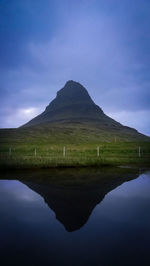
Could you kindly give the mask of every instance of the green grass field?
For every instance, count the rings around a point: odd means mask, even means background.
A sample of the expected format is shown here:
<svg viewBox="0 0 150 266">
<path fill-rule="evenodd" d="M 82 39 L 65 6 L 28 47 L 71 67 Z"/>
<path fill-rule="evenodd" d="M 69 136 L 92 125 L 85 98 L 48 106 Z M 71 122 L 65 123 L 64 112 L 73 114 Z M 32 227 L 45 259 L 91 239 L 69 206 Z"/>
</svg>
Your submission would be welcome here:
<svg viewBox="0 0 150 266">
<path fill-rule="evenodd" d="M 137 166 L 141 167 L 146 166 L 150 166 L 150 143 L 144 142 L 123 142 L 109 143 L 103 142 L 87 144 L 61 144 L 37 143 L 33 143 L 28 144 L 18 143 L 9 143 L 1 144 L 0 149 L 0 168 L 39 168 L 62 167 L 101 166 L 132 166 Z M 140 154 L 139 151 L 139 146 L 140 148 Z"/>
<path fill-rule="evenodd" d="M 76 125 L 70 124 L 50 124 L 28 128 L 10 129 L 0 129 L 0 168 L 38 168 L 61 167 L 99 166 L 137 165 L 140 167 L 146 166 L 150 166 L 150 138 L 139 135 L 132 132 L 130 133 L 119 132 L 113 129 L 111 131 L 97 126 L 94 127 L 93 124 L 80 124 Z M 98 155 L 97 147 L 99 147 L 99 153 Z M 139 146 L 140 148 L 140 157 L 139 154 Z M 65 155 L 64 152 L 64 146 L 65 148 Z"/>
</svg>

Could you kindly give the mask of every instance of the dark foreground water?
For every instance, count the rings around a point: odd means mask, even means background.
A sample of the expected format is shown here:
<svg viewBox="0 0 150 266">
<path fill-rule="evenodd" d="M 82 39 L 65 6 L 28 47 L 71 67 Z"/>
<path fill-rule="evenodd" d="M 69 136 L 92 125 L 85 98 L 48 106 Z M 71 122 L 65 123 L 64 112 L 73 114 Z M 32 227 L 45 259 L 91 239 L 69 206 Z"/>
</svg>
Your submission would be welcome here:
<svg viewBox="0 0 150 266">
<path fill-rule="evenodd" d="M 19 172 L 2 173 L 0 183 L 0 266 L 11 265 L 20 266 L 24 265 L 47 266 L 63 265 L 76 266 L 76 265 L 105 266 L 139 265 L 141 266 L 150 265 L 150 172 L 146 171 L 126 169 L 83 169 L 79 170 L 71 169 L 66 170 L 53 171 Z"/>
</svg>

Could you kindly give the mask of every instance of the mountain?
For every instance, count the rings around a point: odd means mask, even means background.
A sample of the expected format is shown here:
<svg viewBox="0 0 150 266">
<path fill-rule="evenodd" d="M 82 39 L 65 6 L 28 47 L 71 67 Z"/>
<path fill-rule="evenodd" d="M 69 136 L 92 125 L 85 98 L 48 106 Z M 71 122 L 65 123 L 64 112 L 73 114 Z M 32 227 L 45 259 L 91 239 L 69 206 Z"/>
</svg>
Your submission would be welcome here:
<svg viewBox="0 0 150 266">
<path fill-rule="evenodd" d="M 140 140 L 149 141 L 149 138 L 130 127 L 124 126 L 113 119 L 106 115 L 100 107 L 94 103 L 87 91 L 80 83 L 71 80 L 66 83 L 64 87 L 58 91 L 55 99 L 46 107 L 45 111 L 22 126 L 21 129 L 27 128 L 30 131 L 36 130 L 36 136 L 38 131 L 42 133 L 44 138 L 45 132 L 49 132 L 51 136 L 55 133 L 56 136 L 62 134 L 67 134 L 72 138 L 71 142 L 74 142 L 75 138 L 82 141 L 84 139 L 94 141 L 102 140 L 103 141 L 112 141 L 116 136 L 121 140 Z M 62 135 L 61 139 L 64 139 L 64 135 Z"/>
<path fill-rule="evenodd" d="M 100 107 L 95 104 L 89 95 L 87 91 L 80 83 L 70 80 L 65 85 L 62 89 L 57 92 L 57 95 L 55 99 L 46 107 L 45 111 L 24 125 L 23 126 L 23 127 L 34 126 L 32 125 L 37 125 L 49 122 L 57 122 L 61 123 L 68 122 L 94 122 L 101 123 L 101 125 L 110 125 L 115 127 L 121 127 L 121 124 L 112 119 L 106 115 L 104 113 Z"/>
</svg>

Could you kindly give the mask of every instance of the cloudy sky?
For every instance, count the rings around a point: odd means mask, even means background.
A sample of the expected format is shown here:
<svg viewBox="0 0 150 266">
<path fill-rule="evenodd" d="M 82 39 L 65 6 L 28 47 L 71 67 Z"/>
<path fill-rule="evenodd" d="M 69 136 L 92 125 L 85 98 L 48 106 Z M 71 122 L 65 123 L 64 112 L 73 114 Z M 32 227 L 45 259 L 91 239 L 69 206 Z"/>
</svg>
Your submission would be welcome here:
<svg viewBox="0 0 150 266">
<path fill-rule="evenodd" d="M 93 100 L 102 108 L 104 112 L 125 125 L 131 126 L 150 136 L 150 15 L 150 0 L 144 0 L 43 0 L 0 0 L 0 107 L 0 127 L 18 127 L 44 110 L 51 100 L 56 96 L 56 92 L 63 87 L 66 81 L 71 79 L 79 82 L 86 87 Z"/>
</svg>

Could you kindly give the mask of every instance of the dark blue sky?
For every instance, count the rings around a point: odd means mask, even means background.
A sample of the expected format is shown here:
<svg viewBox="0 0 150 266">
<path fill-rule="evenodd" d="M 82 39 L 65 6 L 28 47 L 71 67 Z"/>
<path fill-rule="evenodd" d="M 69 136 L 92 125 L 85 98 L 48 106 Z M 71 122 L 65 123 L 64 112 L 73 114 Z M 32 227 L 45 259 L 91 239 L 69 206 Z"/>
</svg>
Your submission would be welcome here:
<svg viewBox="0 0 150 266">
<path fill-rule="evenodd" d="M 57 91 L 62 88 L 67 80 L 72 79 L 81 83 L 85 86 L 94 100 L 106 113 L 122 123 L 136 128 L 143 133 L 150 135 L 150 24 L 150 0 L 144 0 L 43 0 L 0 0 L 0 97 L 1 101 L 0 118 L 0 123 L 1 127 L 16 127 L 26 122 L 42 111 L 55 96 Z"/>
</svg>

